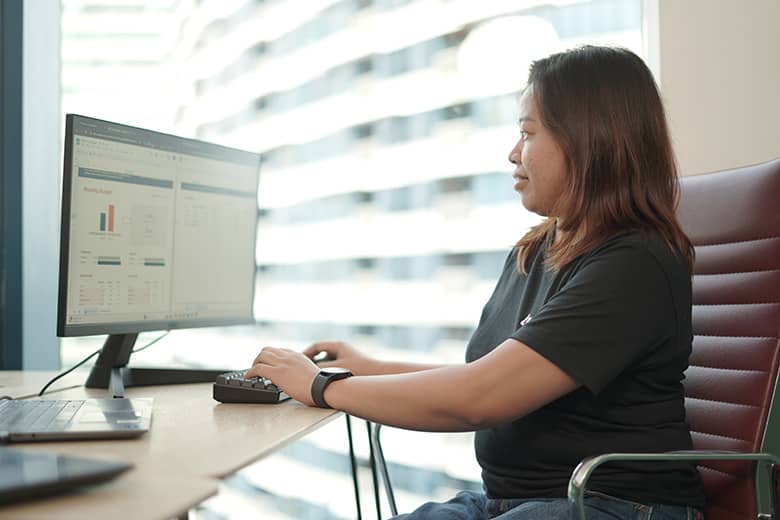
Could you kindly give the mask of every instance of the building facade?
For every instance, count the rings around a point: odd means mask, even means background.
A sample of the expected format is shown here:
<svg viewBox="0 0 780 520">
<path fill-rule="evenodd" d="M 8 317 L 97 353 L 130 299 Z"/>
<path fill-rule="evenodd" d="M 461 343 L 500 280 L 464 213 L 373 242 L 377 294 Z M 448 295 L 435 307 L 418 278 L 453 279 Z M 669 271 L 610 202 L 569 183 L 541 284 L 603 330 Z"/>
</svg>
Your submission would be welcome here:
<svg viewBox="0 0 780 520">
<path fill-rule="evenodd" d="M 431 362 L 462 362 L 467 342 L 512 245 L 540 218 L 524 210 L 514 190 L 507 156 L 518 138 L 517 103 L 531 60 L 587 42 L 620 45 L 642 53 L 640 0 L 517 0 L 179 0 L 162 9 L 166 25 L 148 54 L 165 67 L 162 83 L 146 99 L 162 102 L 156 114 L 170 119 L 141 125 L 263 153 L 259 191 L 255 314 L 257 326 L 237 334 L 261 339 L 263 344 L 302 349 L 315 340 L 334 339 L 351 342 L 373 356 Z M 232 479 L 234 494 L 248 484 L 255 492 L 251 507 L 267 507 L 263 518 L 351 518 L 350 487 L 340 424 L 317 433 Z M 442 499 L 465 487 L 479 488 L 479 471 L 473 459 L 470 435 L 419 434 L 389 429 L 383 437 L 403 510 L 427 499 Z M 315 489 L 323 479 L 344 483 L 340 501 L 316 492 L 295 494 L 291 489 Z M 294 472 L 296 485 L 288 489 L 262 477 L 270 471 Z M 199 512 L 206 518 L 224 516 L 230 508 L 217 499 Z M 64 53 L 85 48 L 65 42 Z M 105 3 L 65 1 L 80 7 Z M 137 56 L 139 47 L 129 46 L 128 56 Z M 205 347 L 196 354 L 217 356 Z M 364 457 L 367 450 L 364 442 L 357 447 Z"/>
</svg>

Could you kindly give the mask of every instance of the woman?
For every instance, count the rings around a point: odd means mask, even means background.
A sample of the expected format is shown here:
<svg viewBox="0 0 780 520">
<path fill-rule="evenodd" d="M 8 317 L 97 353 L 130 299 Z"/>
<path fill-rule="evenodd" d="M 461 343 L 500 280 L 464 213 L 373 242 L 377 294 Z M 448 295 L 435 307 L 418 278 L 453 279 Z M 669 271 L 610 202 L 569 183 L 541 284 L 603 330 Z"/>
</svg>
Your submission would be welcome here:
<svg viewBox="0 0 780 520">
<path fill-rule="evenodd" d="M 466 349 L 465 365 L 435 366 L 377 361 L 340 342 L 315 343 L 303 353 L 264 347 L 246 376 L 267 376 L 299 402 L 329 406 L 378 423 L 425 431 L 476 431 L 475 446 L 486 494 L 462 493 L 445 504 L 428 503 L 403 518 L 498 518 L 504 520 L 569 518 L 565 489 L 574 466 L 586 456 L 608 452 L 656 452 L 691 449 L 691 437 L 686 423 L 681 382 L 691 348 L 691 270 L 694 250 L 676 221 L 677 173 L 662 104 L 650 71 L 639 58 L 628 50 L 589 46 L 553 55 L 531 64 L 529 83 L 520 100 L 520 137 L 508 158 L 516 166 L 513 177 L 525 208 L 548 218 L 529 231 L 510 253 L 495 290 Z M 704 504 L 700 478 L 694 466 L 679 462 L 611 463 L 593 475 L 586 500 L 588 518 L 696 518 Z M 345 367 L 356 376 L 321 374 L 310 359 L 323 351 L 336 360 L 324 365 Z"/>
</svg>

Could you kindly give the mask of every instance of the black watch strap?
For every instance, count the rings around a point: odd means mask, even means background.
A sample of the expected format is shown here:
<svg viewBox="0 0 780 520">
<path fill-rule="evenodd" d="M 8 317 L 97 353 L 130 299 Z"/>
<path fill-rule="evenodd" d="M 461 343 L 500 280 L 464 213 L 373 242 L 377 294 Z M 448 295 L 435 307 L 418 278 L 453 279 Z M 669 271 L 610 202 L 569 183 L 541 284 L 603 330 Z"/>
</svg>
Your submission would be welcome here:
<svg viewBox="0 0 780 520">
<path fill-rule="evenodd" d="M 311 396 L 314 402 L 318 407 L 325 408 L 331 408 L 324 399 L 324 392 L 326 388 L 331 382 L 347 378 L 353 375 L 348 369 L 331 367 L 326 369 L 322 369 L 313 380 L 311 388 Z"/>
</svg>

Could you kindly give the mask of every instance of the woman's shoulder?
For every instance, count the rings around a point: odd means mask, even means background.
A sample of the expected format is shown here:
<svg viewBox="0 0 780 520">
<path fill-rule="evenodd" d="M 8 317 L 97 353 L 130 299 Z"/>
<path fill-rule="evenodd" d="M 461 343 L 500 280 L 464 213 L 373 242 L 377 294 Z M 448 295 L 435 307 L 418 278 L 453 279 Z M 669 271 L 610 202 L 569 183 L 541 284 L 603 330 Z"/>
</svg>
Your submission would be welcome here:
<svg viewBox="0 0 780 520">
<path fill-rule="evenodd" d="M 687 269 L 685 261 L 659 233 L 650 231 L 630 230 L 613 235 L 585 256 L 591 259 L 600 258 L 598 259 L 611 258 L 622 263 L 630 263 L 635 262 L 639 263 L 651 261 L 658 264 L 662 271 L 669 273 L 678 272 L 687 274 Z"/>
</svg>

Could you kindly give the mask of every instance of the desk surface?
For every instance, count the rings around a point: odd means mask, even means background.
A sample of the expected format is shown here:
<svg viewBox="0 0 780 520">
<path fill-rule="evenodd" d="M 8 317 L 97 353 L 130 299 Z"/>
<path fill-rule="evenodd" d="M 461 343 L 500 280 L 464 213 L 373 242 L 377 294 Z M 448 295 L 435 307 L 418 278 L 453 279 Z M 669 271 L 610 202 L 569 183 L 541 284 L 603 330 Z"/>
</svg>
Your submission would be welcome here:
<svg viewBox="0 0 780 520">
<path fill-rule="evenodd" d="M 151 430 L 138 439 L 115 441 L 81 441 L 14 444 L 19 448 L 132 462 L 135 468 L 111 484 L 96 486 L 81 494 L 0 508 L 0 519 L 7 515 L 16 518 L 55 516 L 59 518 L 82 518 L 100 515 L 123 513 L 129 518 L 168 518 L 184 512 L 217 491 L 218 479 L 227 475 L 303 436 L 339 416 L 339 412 L 308 407 L 291 400 L 275 405 L 251 404 L 221 404 L 212 399 L 212 383 L 127 388 L 126 397 L 154 397 L 154 403 Z M 0 394 L 19 396 L 35 393 L 53 374 L 37 372 L 0 372 Z M 107 391 L 77 387 L 58 390 L 46 396 L 59 399 L 79 399 L 87 397 L 107 397 Z M 57 388 L 69 387 L 83 378 L 64 379 Z"/>
</svg>

